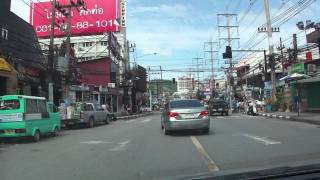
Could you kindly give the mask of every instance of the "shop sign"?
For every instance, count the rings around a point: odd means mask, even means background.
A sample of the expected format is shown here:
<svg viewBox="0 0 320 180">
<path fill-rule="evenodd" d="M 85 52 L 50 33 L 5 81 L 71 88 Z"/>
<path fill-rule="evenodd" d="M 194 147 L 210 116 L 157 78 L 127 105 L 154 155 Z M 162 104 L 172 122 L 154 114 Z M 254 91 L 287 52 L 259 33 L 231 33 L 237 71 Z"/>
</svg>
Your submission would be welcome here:
<svg viewBox="0 0 320 180">
<path fill-rule="evenodd" d="M 7 64 L 7 61 L 5 59 L 1 58 L 0 59 L 0 70 L 5 71 L 11 72 L 12 71 L 11 66 L 8 62 Z"/>
<path fill-rule="evenodd" d="M 109 32 L 108 41 L 109 47 L 115 57 L 117 58 L 121 56 L 120 53 L 121 48 L 120 44 L 119 44 L 116 36 L 110 31 Z"/>
<path fill-rule="evenodd" d="M 115 83 L 108 83 L 108 87 L 111 88 L 115 88 Z"/>
<path fill-rule="evenodd" d="M 127 4 L 126 0 L 122 0 L 121 3 L 121 27 L 126 27 L 126 19 L 127 13 L 126 15 L 127 9 Z"/>
<path fill-rule="evenodd" d="M 304 63 L 303 62 L 301 63 L 292 64 L 291 67 L 290 74 L 297 73 L 304 73 L 305 68 L 304 67 Z"/>
<path fill-rule="evenodd" d="M 70 88 L 70 90 L 75 91 L 89 91 L 89 87 L 87 86 L 80 86 L 72 85 L 68 88 Z"/>
</svg>

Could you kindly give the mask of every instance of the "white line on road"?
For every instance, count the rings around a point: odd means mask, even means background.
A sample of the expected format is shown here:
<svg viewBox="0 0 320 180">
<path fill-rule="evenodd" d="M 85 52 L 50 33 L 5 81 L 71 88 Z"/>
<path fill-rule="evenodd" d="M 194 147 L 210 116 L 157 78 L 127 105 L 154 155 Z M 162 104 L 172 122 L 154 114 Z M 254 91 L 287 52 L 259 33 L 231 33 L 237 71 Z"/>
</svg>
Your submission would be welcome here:
<svg viewBox="0 0 320 180">
<path fill-rule="evenodd" d="M 219 169 L 218 167 L 215 163 L 210 157 L 207 152 L 206 152 L 204 148 L 195 136 L 192 136 L 190 137 L 193 143 L 196 147 L 198 151 L 202 156 L 205 160 L 208 165 L 208 169 L 211 171 L 219 171 Z"/>
<path fill-rule="evenodd" d="M 126 149 L 126 147 L 125 149 L 126 145 L 131 141 L 130 140 L 126 141 L 125 141 L 118 143 L 118 145 L 108 150 L 111 151 L 122 151 Z"/>
<path fill-rule="evenodd" d="M 215 118 L 220 119 L 225 119 L 225 117 L 218 116 Z"/>
<path fill-rule="evenodd" d="M 79 143 L 88 144 L 95 144 L 93 145 L 99 144 L 103 144 L 110 143 L 112 142 L 102 141 L 98 141 L 92 140 L 94 141 L 84 141 Z"/>
<path fill-rule="evenodd" d="M 270 139 L 265 137 L 255 136 L 253 135 L 240 133 L 240 135 L 247 137 L 256 141 L 265 145 L 269 145 L 282 144 L 282 142 L 273 140 Z"/>
<path fill-rule="evenodd" d="M 124 122 L 126 123 L 132 123 L 138 121 L 136 119 L 134 120 L 128 120 Z"/>
<path fill-rule="evenodd" d="M 145 119 L 140 122 L 144 123 L 149 122 L 152 120 L 148 118 L 149 119 Z"/>
</svg>

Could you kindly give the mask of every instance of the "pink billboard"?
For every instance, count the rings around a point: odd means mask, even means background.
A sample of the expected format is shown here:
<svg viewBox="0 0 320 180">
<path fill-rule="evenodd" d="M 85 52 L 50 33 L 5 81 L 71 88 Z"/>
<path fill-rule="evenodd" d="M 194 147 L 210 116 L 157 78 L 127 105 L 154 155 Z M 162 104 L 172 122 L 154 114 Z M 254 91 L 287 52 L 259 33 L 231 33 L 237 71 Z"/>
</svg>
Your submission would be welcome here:
<svg viewBox="0 0 320 180">
<path fill-rule="evenodd" d="M 102 34 L 109 31 L 115 32 L 120 31 L 120 13 L 121 7 L 120 0 L 84 0 L 86 8 L 86 10 L 83 8 L 72 8 L 71 17 L 71 36 L 90 35 L 95 35 Z M 34 28 L 39 38 L 47 38 L 50 36 L 50 32 L 52 12 L 51 13 L 52 6 L 50 1 L 48 2 L 37 2 L 31 3 L 30 10 L 30 23 Z M 54 33 L 56 37 L 65 36 L 65 32 L 67 19 L 60 11 L 56 10 L 55 15 L 55 22 L 61 27 L 55 26 L 54 29 Z M 57 0 L 60 6 L 65 5 L 70 3 L 70 0 Z M 76 3 L 78 0 L 72 0 Z"/>
</svg>

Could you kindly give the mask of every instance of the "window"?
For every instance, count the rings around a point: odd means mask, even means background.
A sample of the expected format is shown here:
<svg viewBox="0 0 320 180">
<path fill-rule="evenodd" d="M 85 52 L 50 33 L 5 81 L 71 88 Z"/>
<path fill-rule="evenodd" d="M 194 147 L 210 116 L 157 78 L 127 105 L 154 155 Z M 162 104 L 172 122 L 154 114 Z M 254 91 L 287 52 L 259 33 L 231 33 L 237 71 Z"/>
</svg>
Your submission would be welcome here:
<svg viewBox="0 0 320 180">
<path fill-rule="evenodd" d="M 108 44 L 108 42 L 106 41 L 101 41 L 101 46 L 107 46 Z"/>
<path fill-rule="evenodd" d="M 26 99 L 26 107 L 25 105 L 26 109 L 26 113 L 38 113 L 39 111 L 38 112 L 38 107 L 37 100 L 33 99 Z"/>
<path fill-rule="evenodd" d="M 170 107 L 173 108 L 183 108 L 196 107 L 200 107 L 204 106 L 199 102 L 201 101 L 195 100 L 181 100 L 177 101 L 174 101 L 170 102 Z"/>
<path fill-rule="evenodd" d="M 93 108 L 91 104 L 82 104 L 81 110 L 82 109 L 84 111 L 93 111 Z"/>
<path fill-rule="evenodd" d="M 92 46 L 92 42 L 83 42 L 83 47 L 91 47 Z"/>
<path fill-rule="evenodd" d="M 11 110 L 18 109 L 20 108 L 20 104 L 19 100 L 2 100 L 4 101 L 0 101 L 0 110 Z"/>
<path fill-rule="evenodd" d="M 46 113 L 47 112 L 46 103 L 44 100 L 40 100 L 38 101 L 39 111 L 41 113 Z"/>
</svg>

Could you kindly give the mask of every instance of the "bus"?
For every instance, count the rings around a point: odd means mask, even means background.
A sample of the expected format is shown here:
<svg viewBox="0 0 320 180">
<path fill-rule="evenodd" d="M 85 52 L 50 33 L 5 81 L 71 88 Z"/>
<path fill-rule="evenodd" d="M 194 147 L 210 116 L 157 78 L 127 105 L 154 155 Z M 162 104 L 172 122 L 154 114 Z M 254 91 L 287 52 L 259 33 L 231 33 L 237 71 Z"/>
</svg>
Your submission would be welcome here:
<svg viewBox="0 0 320 180">
<path fill-rule="evenodd" d="M 54 136 L 58 135 L 61 127 L 60 120 L 60 116 L 55 107 L 53 103 L 49 102 L 48 103 L 44 97 L 29 96 L 21 95 L 7 95 L 3 96 L 0 96 L 0 139 L 15 138 L 24 137 L 28 137 L 35 142 L 39 141 L 41 136 L 45 135 L 50 134 Z"/>
</svg>

